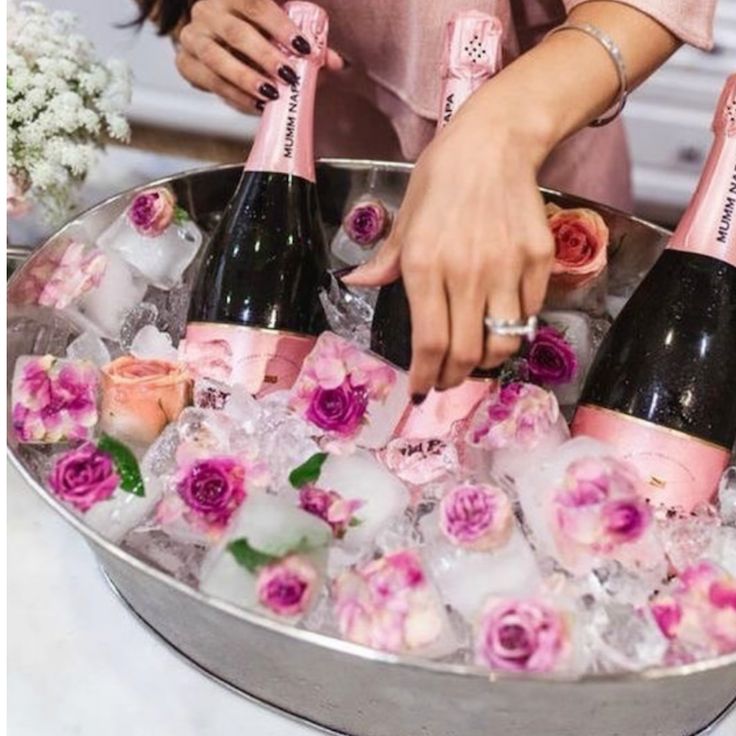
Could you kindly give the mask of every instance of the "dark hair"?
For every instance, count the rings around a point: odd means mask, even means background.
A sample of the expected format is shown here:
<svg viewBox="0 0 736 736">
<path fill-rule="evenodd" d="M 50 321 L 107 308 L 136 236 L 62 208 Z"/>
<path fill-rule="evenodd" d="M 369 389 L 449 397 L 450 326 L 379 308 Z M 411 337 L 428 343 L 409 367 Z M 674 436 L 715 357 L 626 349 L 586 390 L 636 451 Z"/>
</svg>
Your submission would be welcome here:
<svg viewBox="0 0 736 736">
<path fill-rule="evenodd" d="M 147 20 L 151 20 L 151 15 L 156 16 L 153 21 L 158 27 L 158 35 L 168 35 L 177 28 L 182 21 L 189 21 L 191 8 L 196 0 L 137 0 L 140 10 L 138 17 L 129 23 L 125 24 L 126 27 L 135 26 L 141 27 Z"/>
</svg>

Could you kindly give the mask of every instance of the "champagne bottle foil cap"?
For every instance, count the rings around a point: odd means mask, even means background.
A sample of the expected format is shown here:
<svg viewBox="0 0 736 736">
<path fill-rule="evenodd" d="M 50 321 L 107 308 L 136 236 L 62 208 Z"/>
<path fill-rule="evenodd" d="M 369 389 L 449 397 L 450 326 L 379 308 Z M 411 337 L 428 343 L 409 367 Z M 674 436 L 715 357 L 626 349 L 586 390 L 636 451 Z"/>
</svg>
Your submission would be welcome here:
<svg viewBox="0 0 736 736">
<path fill-rule="evenodd" d="M 713 122 L 713 130 L 715 134 L 724 133 L 726 136 L 731 137 L 736 135 L 736 73 L 729 76 L 725 84 L 718 102 Z"/>
<path fill-rule="evenodd" d="M 443 78 L 450 76 L 470 78 L 487 78 L 498 72 L 501 67 L 501 59 L 503 26 L 497 17 L 476 11 L 457 12 L 446 26 L 442 71 Z"/>
<path fill-rule="evenodd" d="M 312 47 L 312 51 L 308 59 L 320 65 L 325 63 L 327 47 L 327 39 L 329 27 L 329 19 L 325 10 L 314 3 L 295 0 L 284 4 L 284 10 L 306 38 Z"/>
</svg>

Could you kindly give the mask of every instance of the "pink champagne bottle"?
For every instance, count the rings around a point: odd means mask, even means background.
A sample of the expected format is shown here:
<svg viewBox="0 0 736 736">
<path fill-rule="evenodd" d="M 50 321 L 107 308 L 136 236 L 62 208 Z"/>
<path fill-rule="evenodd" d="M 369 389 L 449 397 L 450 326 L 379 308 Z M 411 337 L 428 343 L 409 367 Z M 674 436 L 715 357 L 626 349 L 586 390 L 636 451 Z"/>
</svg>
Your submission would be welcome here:
<svg viewBox="0 0 736 736">
<path fill-rule="evenodd" d="M 239 185 L 208 245 L 203 264 L 195 284 L 189 311 L 184 356 L 194 375 L 242 385 L 255 395 L 291 387 L 303 361 L 327 323 L 317 293 L 326 268 L 326 250 L 318 208 L 313 150 L 313 121 L 317 75 L 325 59 L 328 17 L 320 7 L 308 2 L 288 2 L 283 8 L 312 44 L 312 53 L 309 57 L 291 55 L 289 63 L 296 71 L 299 80 L 288 88 L 282 86 L 280 98 L 267 104 Z"/>
<path fill-rule="evenodd" d="M 689 509 L 711 500 L 736 439 L 736 75 L 729 78 L 718 104 L 713 125 L 715 140 L 693 198 L 665 251 L 632 296 L 604 339 L 589 373 L 572 426 L 573 434 L 591 436 L 618 446 L 650 483 L 652 502 Z"/>
<path fill-rule="evenodd" d="M 461 105 L 487 80 L 501 69 L 502 25 L 495 16 L 475 11 L 458 12 L 446 26 L 442 66 L 442 84 L 437 129 L 438 133 L 448 124 Z M 414 407 L 407 413 L 397 434 L 407 438 L 441 437 L 447 434 L 455 422 L 467 416 L 488 391 L 488 379 L 479 378 L 465 381 L 462 385 L 444 392 L 431 392 L 420 406 Z M 399 367 L 408 369 L 411 361 L 411 327 L 409 307 L 402 280 L 380 289 L 373 320 L 371 346 L 374 351 Z"/>
</svg>

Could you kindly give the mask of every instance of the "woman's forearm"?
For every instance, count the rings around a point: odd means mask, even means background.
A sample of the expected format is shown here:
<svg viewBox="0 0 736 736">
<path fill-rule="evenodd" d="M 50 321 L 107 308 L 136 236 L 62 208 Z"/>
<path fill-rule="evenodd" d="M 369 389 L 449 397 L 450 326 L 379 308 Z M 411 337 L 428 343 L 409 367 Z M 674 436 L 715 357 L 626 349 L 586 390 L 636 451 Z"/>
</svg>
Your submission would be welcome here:
<svg viewBox="0 0 736 736">
<path fill-rule="evenodd" d="M 555 145 L 605 112 L 616 99 L 619 89 L 619 77 L 613 60 L 598 41 L 579 31 L 569 30 L 554 34 L 518 59 L 480 90 L 460 114 L 488 114 L 489 126 L 495 123 L 510 124 L 529 144 L 531 154 L 539 166 Z M 637 86 L 664 62 L 679 46 L 679 40 L 663 26 L 646 14 L 620 2 L 597 0 L 578 5 L 569 15 L 570 23 L 590 23 L 614 39 L 620 49 L 626 65 L 630 88 Z"/>
</svg>

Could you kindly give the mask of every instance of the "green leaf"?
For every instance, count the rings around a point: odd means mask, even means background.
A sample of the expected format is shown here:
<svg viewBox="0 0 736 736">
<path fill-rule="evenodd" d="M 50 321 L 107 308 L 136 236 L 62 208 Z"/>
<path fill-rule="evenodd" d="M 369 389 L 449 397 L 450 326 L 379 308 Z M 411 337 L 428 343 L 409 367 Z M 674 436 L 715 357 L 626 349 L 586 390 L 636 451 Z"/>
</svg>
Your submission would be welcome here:
<svg viewBox="0 0 736 736">
<path fill-rule="evenodd" d="M 356 527 L 360 526 L 363 522 L 363 520 L 356 517 L 352 517 L 350 521 L 348 526 L 351 527 Z"/>
<path fill-rule="evenodd" d="M 119 476 L 121 488 L 125 491 L 141 497 L 145 496 L 144 484 L 136 458 L 130 449 L 117 440 L 104 433 L 97 443 L 98 449 L 109 454 L 112 458 Z"/>
<path fill-rule="evenodd" d="M 327 453 L 316 453 L 305 462 L 293 470 L 289 476 L 289 480 L 292 486 L 299 488 L 309 483 L 313 483 L 319 478 L 322 466 L 327 458 Z"/>
<path fill-rule="evenodd" d="M 256 573 L 259 568 L 277 561 L 279 557 L 258 551 L 249 545 L 248 539 L 244 537 L 231 542 L 227 547 L 228 551 L 232 554 L 238 564 L 252 573 Z"/>
<path fill-rule="evenodd" d="M 182 224 L 190 219 L 188 212 L 183 208 L 179 206 L 176 206 L 174 212 L 174 222 L 179 225 Z"/>
</svg>

